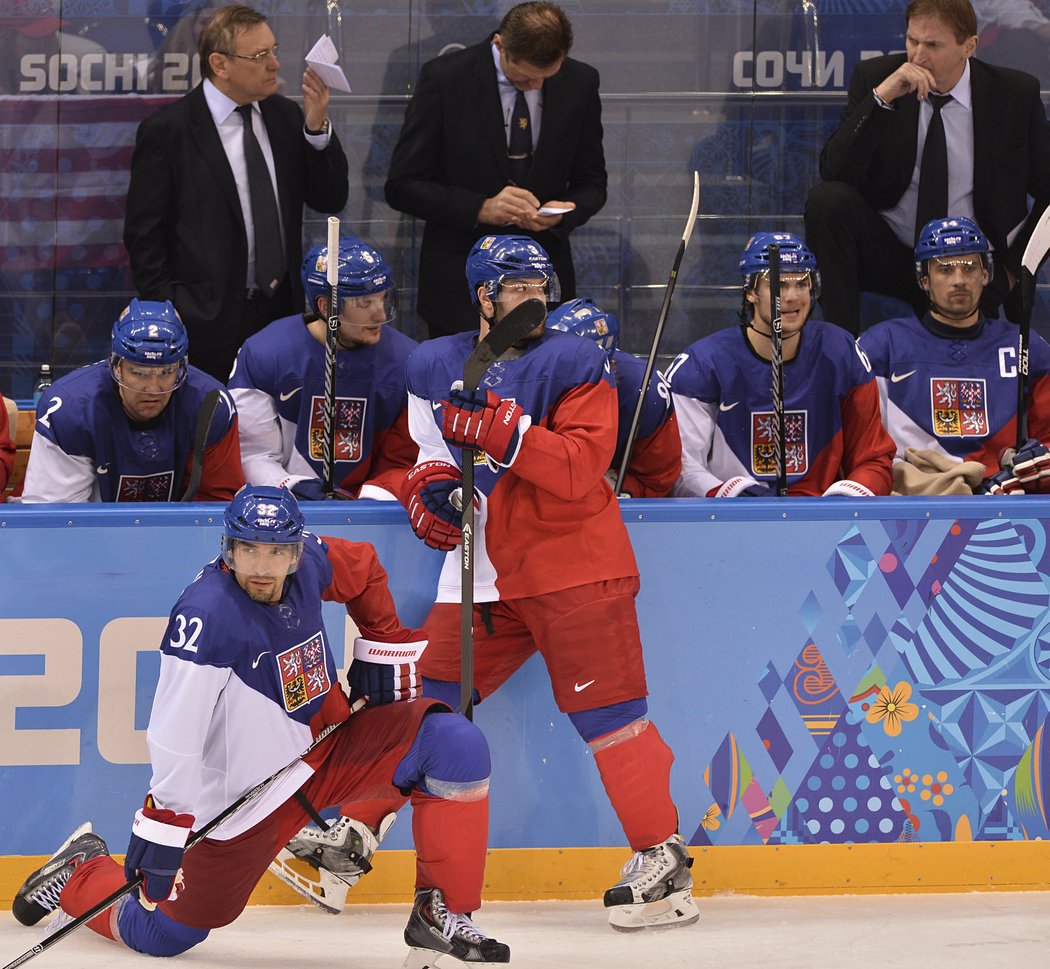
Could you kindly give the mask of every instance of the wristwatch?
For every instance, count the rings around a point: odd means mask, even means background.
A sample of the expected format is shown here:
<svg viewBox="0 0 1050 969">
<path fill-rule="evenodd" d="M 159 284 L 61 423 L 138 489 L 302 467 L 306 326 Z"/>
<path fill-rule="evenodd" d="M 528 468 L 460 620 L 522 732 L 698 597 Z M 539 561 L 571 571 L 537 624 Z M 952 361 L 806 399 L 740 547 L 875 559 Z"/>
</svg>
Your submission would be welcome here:
<svg viewBox="0 0 1050 969">
<path fill-rule="evenodd" d="M 312 130 L 308 127 L 304 127 L 305 133 L 310 136 L 316 136 L 328 134 L 330 127 L 330 121 L 326 116 L 319 130 Z"/>
</svg>

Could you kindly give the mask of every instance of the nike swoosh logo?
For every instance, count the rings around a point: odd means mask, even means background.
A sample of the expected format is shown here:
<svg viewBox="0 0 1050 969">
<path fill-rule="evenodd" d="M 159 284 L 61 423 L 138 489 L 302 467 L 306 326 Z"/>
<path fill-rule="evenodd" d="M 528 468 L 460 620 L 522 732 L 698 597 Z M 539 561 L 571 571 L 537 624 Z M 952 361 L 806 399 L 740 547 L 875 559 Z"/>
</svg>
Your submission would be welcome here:
<svg viewBox="0 0 1050 969">
<path fill-rule="evenodd" d="M 251 667 L 252 669 L 256 669 L 259 663 L 263 656 L 268 655 L 271 651 L 265 651 L 257 656 Z"/>
<path fill-rule="evenodd" d="M 890 378 L 893 383 L 899 382 L 911 376 L 918 371 L 913 370 L 906 373 L 900 374 L 892 373 Z"/>
<path fill-rule="evenodd" d="M 432 409 L 435 411 L 439 409 L 443 405 L 439 402 L 437 403 L 432 403 Z"/>
<path fill-rule="evenodd" d="M 584 690 L 594 683 L 596 681 L 593 679 L 583 684 L 576 683 L 574 686 L 574 692 L 580 692 Z"/>
<path fill-rule="evenodd" d="M 279 394 L 279 398 L 282 402 L 288 400 L 302 389 L 301 387 L 298 387 L 287 393 L 283 392 Z"/>
<path fill-rule="evenodd" d="M 737 406 L 739 402 L 728 403 L 720 402 L 719 407 L 720 412 L 726 412 L 731 410 Z"/>
</svg>

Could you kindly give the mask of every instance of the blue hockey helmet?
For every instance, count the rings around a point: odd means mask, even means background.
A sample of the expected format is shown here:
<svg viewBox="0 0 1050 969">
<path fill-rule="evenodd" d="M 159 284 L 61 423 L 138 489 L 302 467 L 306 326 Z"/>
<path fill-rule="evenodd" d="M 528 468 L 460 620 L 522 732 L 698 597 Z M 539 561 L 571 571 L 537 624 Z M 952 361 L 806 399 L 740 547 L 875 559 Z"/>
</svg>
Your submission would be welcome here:
<svg viewBox="0 0 1050 969">
<path fill-rule="evenodd" d="M 776 244 L 779 248 L 781 273 L 809 273 L 811 282 L 811 299 L 816 300 L 820 293 L 820 277 L 815 257 L 802 240 L 794 234 L 785 232 L 760 232 L 753 235 L 746 244 L 738 265 L 744 281 L 745 292 L 754 288 L 757 282 L 770 268 L 770 247 Z"/>
<path fill-rule="evenodd" d="M 560 303 L 560 285 L 549 256 L 539 243 L 527 236 L 493 235 L 483 237 L 474 244 L 467 258 L 466 273 L 472 304 L 480 310 L 478 289 L 484 285 L 486 298 L 498 302 L 500 289 L 504 280 L 537 278 L 545 281 L 545 302 L 550 303 Z"/>
<path fill-rule="evenodd" d="M 378 251 L 357 237 L 349 236 L 341 238 L 338 253 L 338 273 L 339 295 L 341 300 L 371 296 L 378 293 L 387 293 L 387 313 L 383 322 L 390 323 L 397 317 L 397 299 L 392 269 Z M 328 296 L 327 270 L 328 266 L 328 248 L 326 244 L 313 246 L 307 253 L 302 264 L 301 277 L 311 309 L 316 310 L 319 298 Z"/>
<path fill-rule="evenodd" d="M 546 328 L 571 333 L 594 341 L 610 355 L 617 347 L 620 327 L 617 317 L 600 309 L 588 298 L 577 298 L 566 302 L 550 312 L 546 320 Z"/>
<path fill-rule="evenodd" d="M 246 484 L 237 492 L 223 513 L 222 558 L 230 568 L 234 568 L 231 553 L 238 542 L 297 546 L 294 566 L 288 571 L 294 571 L 302 557 L 304 518 L 295 496 L 286 488 Z"/>
<path fill-rule="evenodd" d="M 117 383 L 124 385 L 116 364 L 122 360 L 140 367 L 156 368 L 164 375 L 173 374 L 175 379 L 167 390 L 173 390 L 184 382 L 187 372 L 188 335 L 171 301 L 148 301 L 135 298 L 124 309 L 112 327 L 110 363 Z"/>
<path fill-rule="evenodd" d="M 990 244 L 975 222 L 965 217 L 934 219 L 927 223 L 920 232 L 915 248 L 915 263 L 917 279 L 922 283 L 922 279 L 928 275 L 927 264 L 931 258 L 942 258 L 975 253 L 979 253 L 990 280 L 994 265 L 990 253 Z"/>
</svg>

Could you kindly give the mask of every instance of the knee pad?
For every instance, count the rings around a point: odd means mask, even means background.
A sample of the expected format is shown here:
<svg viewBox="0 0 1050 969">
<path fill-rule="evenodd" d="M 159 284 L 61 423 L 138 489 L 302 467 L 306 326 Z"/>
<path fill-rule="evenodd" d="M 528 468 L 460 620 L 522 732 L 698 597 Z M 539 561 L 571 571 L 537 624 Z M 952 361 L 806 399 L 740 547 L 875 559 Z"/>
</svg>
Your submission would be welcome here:
<svg viewBox="0 0 1050 969">
<path fill-rule="evenodd" d="M 568 714 L 570 720 L 582 739 L 589 744 L 597 739 L 621 730 L 637 721 L 643 721 L 647 714 L 647 700 L 643 697 L 593 709 Z"/>
<path fill-rule="evenodd" d="M 479 728 L 463 716 L 442 711 L 433 711 L 425 717 L 410 750 L 400 762 L 394 774 L 393 783 L 403 791 L 415 789 L 440 798 L 455 800 L 477 800 L 486 797 L 491 766 L 487 742 Z"/>
<path fill-rule="evenodd" d="M 206 939 L 210 931 L 181 924 L 159 910 L 147 911 L 133 895 L 125 900 L 118 918 L 118 930 L 121 940 L 130 948 L 151 956 L 169 957 L 181 954 Z"/>
</svg>

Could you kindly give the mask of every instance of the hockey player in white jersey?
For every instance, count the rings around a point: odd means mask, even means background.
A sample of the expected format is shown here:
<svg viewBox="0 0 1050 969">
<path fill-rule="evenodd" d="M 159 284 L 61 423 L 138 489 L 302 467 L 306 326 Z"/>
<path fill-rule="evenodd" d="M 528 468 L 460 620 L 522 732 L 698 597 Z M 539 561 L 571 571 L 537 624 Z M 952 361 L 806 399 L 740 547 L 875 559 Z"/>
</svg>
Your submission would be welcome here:
<svg viewBox="0 0 1050 969">
<path fill-rule="evenodd" d="M 144 805 L 136 813 L 124 866 L 111 859 L 106 844 L 84 824 L 17 891 L 12 910 L 18 921 L 31 926 L 58 909 L 75 919 L 140 875 L 142 885 L 87 923 L 96 933 L 146 955 L 175 956 L 203 942 L 211 931 L 236 920 L 275 853 L 302 825 L 311 809 L 378 798 L 402 806 L 411 796 L 416 853 L 415 902 L 403 937 L 410 948 L 406 969 L 509 962 L 509 947 L 482 934 L 469 915 L 480 907 L 487 844 L 489 752 L 481 730 L 439 701 L 422 698 L 416 662 L 428 644 L 423 633 L 400 624 L 383 570 L 371 545 L 308 534 L 297 502 L 287 489 L 246 485 L 226 507 L 220 556 L 206 566 L 175 603 L 161 646 L 161 669 L 147 733 L 153 775 Z M 360 630 L 348 675 L 350 698 L 341 689 L 321 610 L 322 600 L 342 602 Z M 266 788 L 184 853 L 189 834 L 268 777 Z M 315 747 L 310 744 L 332 725 L 341 725 Z"/>
</svg>

